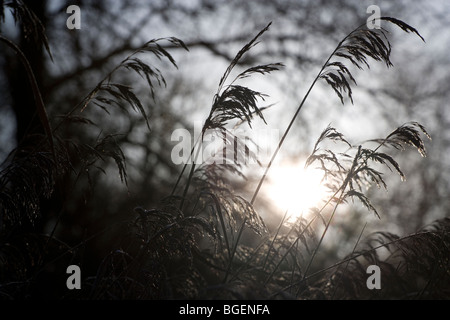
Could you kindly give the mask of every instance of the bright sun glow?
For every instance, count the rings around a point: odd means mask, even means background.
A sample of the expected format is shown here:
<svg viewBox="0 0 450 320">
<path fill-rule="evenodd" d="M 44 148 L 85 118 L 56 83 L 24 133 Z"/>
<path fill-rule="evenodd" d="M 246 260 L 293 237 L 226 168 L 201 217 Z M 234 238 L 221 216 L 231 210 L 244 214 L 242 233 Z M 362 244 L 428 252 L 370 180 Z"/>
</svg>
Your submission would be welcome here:
<svg viewBox="0 0 450 320">
<path fill-rule="evenodd" d="M 268 196 L 278 208 L 284 211 L 289 210 L 289 216 L 294 217 L 302 215 L 307 216 L 310 208 L 320 205 L 320 203 L 326 196 L 326 189 L 322 183 L 323 174 L 320 170 L 314 169 L 304 169 L 302 165 L 295 166 L 291 165 L 283 166 L 273 167 L 271 172 L 267 190 Z"/>
</svg>

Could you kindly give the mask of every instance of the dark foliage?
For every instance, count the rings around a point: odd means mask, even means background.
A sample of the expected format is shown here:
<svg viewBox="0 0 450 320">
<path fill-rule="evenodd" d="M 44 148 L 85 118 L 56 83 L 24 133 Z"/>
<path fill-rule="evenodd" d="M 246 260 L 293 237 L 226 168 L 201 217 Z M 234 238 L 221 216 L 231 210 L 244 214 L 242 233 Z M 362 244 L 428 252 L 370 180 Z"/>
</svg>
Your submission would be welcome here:
<svg viewBox="0 0 450 320">
<path fill-rule="evenodd" d="M 360 239 L 348 257 L 328 267 L 311 268 L 339 205 L 358 199 L 370 212 L 379 215 L 365 191 L 366 186 L 388 187 L 380 167 L 398 173 L 404 181 L 405 176 L 398 162 L 387 152 L 380 152 L 381 148 L 403 150 L 407 146 L 414 147 L 423 156 L 427 155 L 421 133 L 429 137 L 424 127 L 416 122 L 406 123 L 383 139 L 375 139 L 354 147 L 337 129 L 330 126 L 323 131 L 305 164 L 318 166 L 323 172 L 329 195 L 321 208 L 311 208 L 312 218 L 299 217 L 294 221 L 287 221 L 287 212 L 276 230 L 269 230 L 251 202 L 233 191 L 232 175 L 244 178 L 242 169 L 245 164 L 238 161 L 222 164 L 191 165 L 188 178 L 183 178 L 187 164 L 182 171 L 171 195 L 162 200 L 159 207 L 148 209 L 137 207 L 127 220 L 111 225 L 110 229 L 119 228 L 122 236 L 97 266 L 96 273 L 84 276 L 81 291 L 69 292 L 64 287 L 68 264 L 83 264 L 83 250 L 92 239 L 110 231 L 101 230 L 79 243 L 67 244 L 60 242 L 54 234 L 57 222 L 49 236 L 38 234 L 34 227 L 46 216 L 45 203 L 58 196 L 58 185 L 67 180 L 76 186 L 86 180 L 90 188 L 95 188 L 91 171 L 107 174 L 105 162 L 115 162 L 121 181 L 127 184 L 126 159 L 120 143 L 120 135 L 107 133 L 90 118 L 89 107 L 96 106 L 108 114 L 113 106 L 127 112 L 129 106 L 142 117 L 150 130 L 151 120 L 145 107 L 131 87 L 113 79 L 119 69 L 135 72 L 146 82 L 154 99 L 159 87 L 167 85 L 162 72 L 137 55 L 144 54 L 177 67 L 174 58 L 160 43 L 165 42 L 188 50 L 183 42 L 173 37 L 149 41 L 126 58 L 102 80 L 66 116 L 48 118 L 43 103 L 35 105 L 46 133 L 29 137 L 34 148 L 18 146 L 1 166 L 0 179 L 0 296 L 5 299 L 46 297 L 72 299 L 174 299 L 221 298 L 244 299 L 260 298 L 307 299 L 449 299 L 449 219 L 443 219 L 417 233 L 404 237 L 386 233 L 376 233 L 360 244 Z M 269 28 L 270 23 L 239 51 L 224 73 L 199 139 L 200 145 L 207 130 L 212 129 L 228 145 L 234 145 L 237 138 L 230 134 L 229 125 L 251 124 L 255 116 L 265 121 L 259 102 L 266 96 L 236 83 L 255 74 L 266 75 L 283 67 L 280 63 L 252 66 L 241 72 L 229 83 L 229 77 L 242 58 Z M 344 93 L 353 101 L 351 84 L 356 82 L 345 63 L 334 59 L 340 58 L 360 68 L 369 67 L 368 58 L 390 65 L 391 46 L 384 30 L 367 30 L 363 26 L 354 30 L 341 42 L 325 64 L 313 84 L 319 79 L 325 79 L 344 103 Z M 14 18 L 22 23 L 25 35 L 49 48 L 41 24 L 21 1 L 0 2 L 0 19 L 4 20 L 4 8 L 12 10 Z M 383 289 L 378 291 L 367 290 L 367 265 L 379 265 L 383 270 Z M 87 125 L 100 131 L 96 139 L 67 136 L 60 128 Z M 422 38 L 416 29 L 397 19 L 386 17 L 382 19 Z M 347 147 L 346 151 L 339 153 L 322 146 L 328 141 Z M 68 205 L 69 193 L 54 216 L 58 222 Z M 241 140 L 239 152 L 250 155 L 250 147 Z M 313 225 L 317 219 L 324 230 L 319 238 Z M 33 80 L 32 70 L 28 70 L 31 85 L 37 87 Z M 308 95 L 309 91 L 293 118 L 295 119 Z M 179 186 L 184 187 L 182 195 L 176 192 Z M 367 145 L 376 142 L 378 146 L 371 148 Z M 9 46 L 20 54 L 20 48 Z M 86 112 L 82 117 L 74 111 Z"/>
</svg>

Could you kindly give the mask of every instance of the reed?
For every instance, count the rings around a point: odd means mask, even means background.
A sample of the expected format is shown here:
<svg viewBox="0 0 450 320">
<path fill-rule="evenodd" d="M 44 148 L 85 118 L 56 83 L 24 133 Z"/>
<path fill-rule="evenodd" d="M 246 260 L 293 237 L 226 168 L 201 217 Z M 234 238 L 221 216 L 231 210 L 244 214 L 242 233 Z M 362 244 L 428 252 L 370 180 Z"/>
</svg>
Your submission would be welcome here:
<svg viewBox="0 0 450 320">
<path fill-rule="evenodd" d="M 381 216 L 365 191 L 367 186 L 387 188 L 383 168 L 405 180 L 406 176 L 391 152 L 413 147 L 425 158 L 426 152 L 423 136 L 431 138 L 425 128 L 418 122 L 409 122 L 398 127 L 384 138 L 371 140 L 355 145 L 331 125 L 323 130 L 305 163 L 305 167 L 316 166 L 322 170 L 329 195 L 318 208 L 312 208 L 310 218 L 299 217 L 294 221 L 287 219 L 288 211 L 275 230 L 269 230 L 254 206 L 271 168 L 316 84 L 320 81 L 327 83 L 343 105 L 347 99 L 352 102 L 356 78 L 350 71 L 350 64 L 362 70 L 378 61 L 392 68 L 390 57 L 392 49 L 385 29 L 368 29 L 364 23 L 344 37 L 322 66 L 306 94 L 301 100 L 250 200 L 233 190 L 233 177 L 245 178 L 243 171 L 245 164 L 237 160 L 224 164 L 185 165 L 174 184 L 172 193 L 162 200 L 160 207 L 150 208 L 136 207 L 131 218 L 99 231 L 76 245 L 63 244 L 55 236 L 56 223 L 50 235 L 37 234 L 29 230 L 42 214 L 42 201 L 54 196 L 63 180 L 70 176 L 74 189 L 86 176 L 89 185 L 93 184 L 88 170 L 96 170 L 108 174 L 102 165 L 109 160 L 115 162 L 122 182 L 127 185 L 126 159 L 118 134 L 107 134 L 89 115 L 92 107 L 108 114 L 113 108 L 130 109 L 141 115 L 150 131 L 152 119 L 132 87 L 122 84 L 117 78 L 117 70 L 135 72 L 145 81 L 153 97 L 167 84 L 162 71 L 142 58 L 162 60 L 177 68 L 176 62 L 163 43 L 189 50 L 180 39 L 168 38 L 151 40 L 127 57 L 110 72 L 65 115 L 60 117 L 48 115 L 41 99 L 36 99 L 36 109 L 45 133 L 34 137 L 35 148 L 18 145 L 0 168 L 0 295 L 7 298 L 28 297 L 37 277 L 49 266 L 61 266 L 83 260 L 77 253 L 93 239 L 114 229 L 123 230 L 123 236 L 116 248 L 104 257 L 95 274 L 83 278 L 83 290 L 64 294 L 62 298 L 107 299 L 253 299 L 380 299 L 449 298 L 448 251 L 450 244 L 450 219 L 443 219 L 413 234 L 401 237 L 390 233 L 376 233 L 363 240 L 364 226 L 352 251 L 347 257 L 328 266 L 314 264 L 340 206 L 357 201 L 376 216 Z M 231 135 L 231 127 L 245 125 L 252 127 L 253 122 L 259 120 L 265 123 L 264 108 L 259 104 L 268 96 L 245 86 L 239 82 L 255 75 L 266 75 L 279 71 L 284 67 L 282 63 L 261 64 L 237 71 L 241 59 L 269 32 L 270 22 L 237 53 L 221 78 L 197 144 L 203 144 L 206 131 L 212 129 L 225 144 L 234 148 L 239 138 Z M 3 3 L 0 19 L 5 8 L 12 10 L 14 18 L 51 52 L 39 22 L 20 0 Z M 368 264 L 382 266 L 385 288 L 378 292 L 366 290 L 366 269 Z M 93 127 L 99 133 L 95 140 L 76 140 L 64 135 L 62 128 L 67 125 Z M 382 20 L 424 40 L 416 29 L 395 18 L 383 16 Z M 0 39 L 20 55 L 26 67 L 27 59 L 13 43 L 1 35 Z M 40 94 L 31 69 L 26 69 L 37 98 Z M 248 154 L 251 148 L 245 141 L 239 141 L 240 152 Z M 327 141 L 347 151 L 339 152 L 326 147 Z M 62 202 L 58 222 L 67 204 L 67 199 Z M 321 223 L 323 231 L 319 234 L 314 226 Z M 381 249 L 387 250 L 388 255 L 379 255 Z M 194 147 L 189 156 L 196 157 Z"/>
</svg>

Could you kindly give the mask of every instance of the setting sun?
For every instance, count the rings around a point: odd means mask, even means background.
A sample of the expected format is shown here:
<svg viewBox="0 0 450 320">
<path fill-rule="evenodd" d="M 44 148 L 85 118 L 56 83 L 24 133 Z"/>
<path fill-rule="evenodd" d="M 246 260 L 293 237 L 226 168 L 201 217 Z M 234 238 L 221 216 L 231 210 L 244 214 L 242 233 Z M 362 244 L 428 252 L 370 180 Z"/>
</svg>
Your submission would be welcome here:
<svg viewBox="0 0 450 320">
<path fill-rule="evenodd" d="M 314 169 L 304 169 L 301 164 L 296 165 L 291 164 L 287 165 L 282 165 L 274 167 L 270 175 L 267 191 L 269 197 L 277 207 L 284 211 L 289 209 L 289 216 L 294 217 L 307 214 L 309 209 L 320 204 L 321 200 L 326 196 L 326 190 L 322 182 L 323 174 L 320 170 Z"/>
</svg>

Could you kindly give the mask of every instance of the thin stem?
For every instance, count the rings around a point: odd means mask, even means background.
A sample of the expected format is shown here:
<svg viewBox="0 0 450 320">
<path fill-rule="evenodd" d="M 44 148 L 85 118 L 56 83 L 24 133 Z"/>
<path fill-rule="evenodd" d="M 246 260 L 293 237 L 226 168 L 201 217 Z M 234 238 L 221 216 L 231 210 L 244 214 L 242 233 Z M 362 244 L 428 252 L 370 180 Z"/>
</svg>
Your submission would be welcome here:
<svg viewBox="0 0 450 320">
<path fill-rule="evenodd" d="M 235 243 L 233 247 L 233 250 L 230 259 L 225 276 L 223 282 L 224 283 L 226 283 L 231 270 L 232 262 L 236 253 L 238 245 L 244 229 L 246 221 L 247 221 L 247 216 L 244 220 L 243 224 L 241 226 L 239 231 L 238 236 Z"/>
<path fill-rule="evenodd" d="M 224 218 L 223 217 L 222 211 L 220 203 L 215 195 L 211 193 L 208 193 L 208 194 L 213 200 L 215 202 L 217 215 L 219 219 L 222 229 L 223 233 L 229 258 L 230 260 L 231 258 L 231 251 L 230 244 L 228 238 L 227 231 Z"/>
<path fill-rule="evenodd" d="M 179 209 L 182 210 L 184 205 L 185 200 L 190 186 L 195 170 L 197 160 L 201 149 L 201 145 L 203 141 L 203 132 L 200 138 L 199 136 L 199 138 L 198 142 L 200 142 L 200 146 L 198 147 L 197 152 L 193 160 L 192 166 L 189 175 L 188 180 L 184 189 Z M 195 146 L 194 144 L 194 149 L 191 151 L 194 152 Z M 192 152 L 191 155 L 192 157 Z"/>
<path fill-rule="evenodd" d="M 296 239 L 290 246 L 280 260 L 266 280 L 265 283 L 266 284 L 270 281 L 277 270 L 281 264 L 285 259 L 292 249 L 297 243 L 298 241 L 308 229 L 316 219 L 317 218 L 317 214 L 316 216 L 314 216 L 304 228 L 301 233 Z"/>
<path fill-rule="evenodd" d="M 339 203 L 334 207 L 334 208 L 332 213 L 326 225 L 325 229 L 322 234 L 318 244 L 317 244 L 309 262 L 304 273 L 303 279 L 305 279 L 314 259 L 318 251 L 325 236 L 334 217 L 336 212 L 339 205 Z M 339 200 L 339 202 L 342 200 L 344 194 L 345 188 L 343 188 Z"/>
<path fill-rule="evenodd" d="M 51 127 L 41 93 L 38 84 L 31 66 L 28 60 L 25 55 L 21 50 L 15 43 L 8 39 L 0 35 L 0 40 L 15 51 L 26 71 L 30 85 L 32 89 L 33 96 L 35 100 L 36 110 L 49 142 L 56 168 L 58 165 L 55 150 L 52 130 Z"/>
<path fill-rule="evenodd" d="M 341 190 L 341 194 L 336 205 L 335 206 L 330 217 L 322 234 L 318 244 L 315 249 L 304 273 L 303 280 L 305 280 L 309 270 L 321 245 L 326 234 L 338 208 L 340 204 L 344 198 L 346 189 L 348 185 L 353 177 L 353 173 L 355 172 L 358 165 L 358 161 L 361 151 L 361 146 L 360 146 L 356 155 L 355 156 L 352 166 L 349 172 L 340 189 Z M 297 294 L 298 296 L 298 291 Z"/>
<path fill-rule="evenodd" d="M 283 224 L 287 216 L 289 210 L 286 210 L 286 211 L 278 227 L 273 239 L 270 244 L 269 248 L 268 248 L 266 256 L 263 263 L 262 270 L 264 270 L 266 265 L 271 251 L 277 238 Z"/>
<path fill-rule="evenodd" d="M 182 170 L 178 177 L 178 178 L 172 190 L 171 195 L 172 196 L 174 196 L 176 190 L 186 169 L 188 164 L 192 159 L 193 154 L 198 143 L 199 139 L 198 138 L 191 150 L 190 155 L 187 161 L 184 165 Z"/>
<path fill-rule="evenodd" d="M 81 103 L 85 102 L 81 109 L 82 113 L 86 108 L 90 101 L 95 97 L 103 83 L 108 79 L 110 79 L 115 72 L 120 68 L 121 68 L 123 63 L 133 56 L 136 52 L 135 52 L 125 59 L 111 71 L 98 83 L 96 87 L 87 94 L 86 97 L 73 107 L 53 129 L 53 133 L 55 133 L 66 120 L 80 107 Z"/>
<path fill-rule="evenodd" d="M 359 244 L 363 234 L 367 225 L 367 222 L 366 222 L 362 229 L 358 238 L 353 249 L 351 254 L 349 255 L 353 255 L 355 252 L 358 245 Z M 338 289 L 338 287 L 337 285 L 331 297 L 331 299 L 332 301 Z M 348 260 L 344 270 L 345 273 L 350 263 L 350 260 Z M 341 275 L 337 281 L 336 283 L 339 284 L 339 283 L 342 279 L 343 274 L 341 274 Z"/>
<path fill-rule="evenodd" d="M 350 257 L 337 262 L 330 266 L 322 269 L 310 275 L 303 279 L 289 285 L 285 287 L 279 291 L 271 295 L 269 298 L 273 298 L 281 293 L 286 291 L 290 289 L 295 286 L 299 285 L 304 282 L 323 273 L 335 268 L 347 262 L 355 259 L 377 250 L 388 246 L 398 242 L 403 241 L 420 235 L 429 234 L 432 232 L 426 231 L 416 233 L 400 238 L 387 242 L 376 247 L 362 252 Z"/>
<path fill-rule="evenodd" d="M 297 109 L 295 113 L 281 139 L 269 163 L 266 168 L 264 173 L 255 191 L 251 200 L 251 204 L 253 205 L 266 178 L 271 167 L 281 148 L 297 117 L 305 102 L 313 88 L 323 70 L 324 70 L 325 66 L 331 58 L 331 55 L 330 57 L 322 68 L 319 74 L 315 79 L 308 91 L 303 100 Z"/>
</svg>

